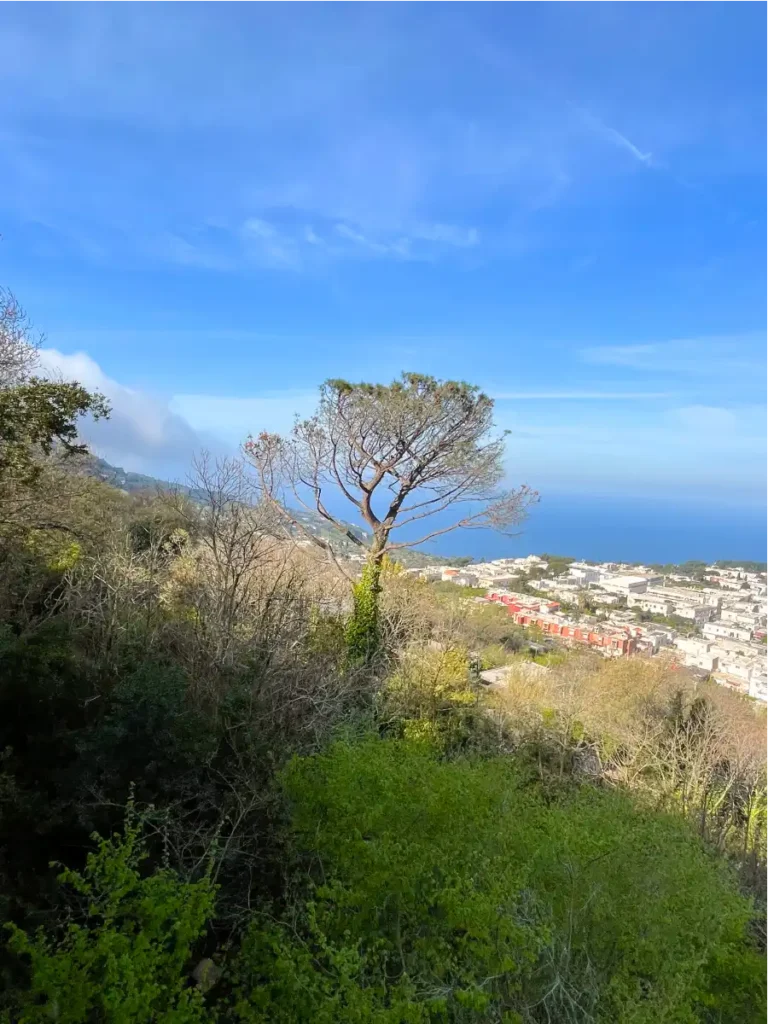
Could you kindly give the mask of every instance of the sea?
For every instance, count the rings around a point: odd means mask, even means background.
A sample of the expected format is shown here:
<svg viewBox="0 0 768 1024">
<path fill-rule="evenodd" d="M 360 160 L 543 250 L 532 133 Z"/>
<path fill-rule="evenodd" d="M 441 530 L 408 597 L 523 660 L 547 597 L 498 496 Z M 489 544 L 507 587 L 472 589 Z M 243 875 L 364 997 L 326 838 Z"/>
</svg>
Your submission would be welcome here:
<svg viewBox="0 0 768 1024">
<path fill-rule="evenodd" d="M 656 563 L 679 563 L 692 559 L 710 562 L 717 560 L 766 560 L 766 505 L 728 505 L 709 500 L 673 500 L 667 497 L 629 498 L 547 494 L 530 512 L 528 519 L 515 530 L 515 537 L 484 530 L 461 530 L 441 536 L 423 546 L 420 550 L 445 556 L 469 556 L 476 561 L 546 552 L 587 560 Z M 426 520 L 403 529 L 409 540 L 416 536 L 415 526 L 437 528 L 444 523 Z"/>
</svg>

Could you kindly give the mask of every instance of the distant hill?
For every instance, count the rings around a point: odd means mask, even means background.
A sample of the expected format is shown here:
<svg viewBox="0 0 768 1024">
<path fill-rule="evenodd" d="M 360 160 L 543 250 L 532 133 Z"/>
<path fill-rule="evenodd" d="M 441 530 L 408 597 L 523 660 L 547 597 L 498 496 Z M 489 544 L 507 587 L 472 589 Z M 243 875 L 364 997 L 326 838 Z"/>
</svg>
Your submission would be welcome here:
<svg viewBox="0 0 768 1024">
<path fill-rule="evenodd" d="M 78 471 L 85 473 L 129 494 L 160 489 L 167 489 L 177 485 L 144 474 L 127 471 L 120 467 L 113 466 L 105 460 L 94 456 L 88 456 L 83 460 L 76 463 Z M 182 490 L 189 492 L 189 487 L 182 486 Z"/>
<path fill-rule="evenodd" d="M 91 455 L 77 462 L 77 470 L 129 494 L 135 494 L 175 488 L 187 494 L 194 500 L 199 497 L 193 488 L 114 466 L 101 458 Z M 359 554 L 359 549 L 353 542 L 341 536 L 318 514 L 291 507 L 290 512 L 296 521 L 316 536 L 333 541 L 334 549 L 344 556 Z M 398 560 L 408 566 L 431 564 L 449 564 L 451 560 L 444 557 L 412 550 L 403 550 L 398 555 Z M 345 526 L 365 541 L 368 537 L 365 531 L 355 524 L 344 522 Z"/>
</svg>

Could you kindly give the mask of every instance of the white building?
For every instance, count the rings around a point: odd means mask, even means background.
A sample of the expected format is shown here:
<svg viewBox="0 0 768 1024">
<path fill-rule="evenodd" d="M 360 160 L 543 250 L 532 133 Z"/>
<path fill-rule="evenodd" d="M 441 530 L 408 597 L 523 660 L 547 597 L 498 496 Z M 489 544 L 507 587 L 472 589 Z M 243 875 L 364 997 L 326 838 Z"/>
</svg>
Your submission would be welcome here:
<svg viewBox="0 0 768 1024">
<path fill-rule="evenodd" d="M 478 577 L 473 574 L 465 572 L 461 572 L 449 577 L 449 581 L 460 586 L 469 586 L 474 587 L 478 586 Z"/>
<path fill-rule="evenodd" d="M 677 649 L 683 653 L 683 663 L 688 667 L 693 667 L 703 669 L 709 672 L 715 672 L 720 666 L 719 654 L 714 645 L 703 640 L 695 638 L 676 637 L 674 642 Z"/>
<path fill-rule="evenodd" d="M 599 582 L 601 574 L 599 568 L 582 563 L 574 562 L 569 565 L 568 574 L 577 584 L 584 585 Z"/>
<path fill-rule="evenodd" d="M 651 592 L 640 594 L 630 592 L 627 596 L 627 607 L 638 607 L 643 611 L 664 616 L 668 616 L 672 613 L 673 607 L 673 602 L 662 596 Z"/>
<path fill-rule="evenodd" d="M 617 573 L 603 576 L 600 582 L 600 586 L 607 591 L 623 595 L 634 594 L 641 594 L 647 591 L 651 581 L 649 577 L 640 576 L 631 574 Z"/>
<path fill-rule="evenodd" d="M 718 607 L 722 601 L 722 595 L 710 589 L 694 587 L 676 587 L 665 585 L 662 589 L 671 599 L 676 600 L 684 601 L 695 604 L 708 604 L 714 607 Z"/>
<path fill-rule="evenodd" d="M 726 638 L 734 640 L 748 641 L 751 639 L 752 631 L 736 625 L 719 621 L 705 623 L 702 628 L 702 632 L 704 636 L 714 639 L 721 638 Z"/>
<path fill-rule="evenodd" d="M 749 696 L 764 702 L 768 702 L 768 675 L 764 667 L 763 670 L 752 675 L 749 682 Z"/>
<path fill-rule="evenodd" d="M 505 573 L 507 574 L 488 574 L 479 576 L 480 585 L 493 589 L 506 588 L 513 586 L 520 579 L 520 575 Z"/>
<path fill-rule="evenodd" d="M 731 607 L 724 607 L 721 612 L 719 617 L 722 622 L 732 623 L 743 628 L 753 628 L 755 624 L 759 625 L 764 620 L 765 616 L 761 612 L 758 606 L 740 603 Z"/>
<path fill-rule="evenodd" d="M 708 623 L 715 613 L 715 609 L 708 605 L 683 602 L 673 602 L 673 614 L 685 619 L 691 620 L 698 626 Z"/>
</svg>

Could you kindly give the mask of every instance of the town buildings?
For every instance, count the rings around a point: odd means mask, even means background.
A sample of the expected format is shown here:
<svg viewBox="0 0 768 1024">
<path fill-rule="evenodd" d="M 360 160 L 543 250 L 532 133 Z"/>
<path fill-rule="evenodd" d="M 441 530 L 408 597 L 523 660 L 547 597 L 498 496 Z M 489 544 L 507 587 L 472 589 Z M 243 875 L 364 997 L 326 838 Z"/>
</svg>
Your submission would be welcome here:
<svg viewBox="0 0 768 1024">
<path fill-rule="evenodd" d="M 536 555 L 471 564 L 463 568 L 442 567 L 411 570 L 429 580 L 437 578 L 486 589 L 486 599 L 504 606 L 517 625 L 536 628 L 560 645 L 589 647 L 610 658 L 638 654 L 667 657 L 692 670 L 755 699 L 768 701 L 768 681 L 766 669 L 766 574 L 735 568 L 708 567 L 700 581 L 680 572 L 663 575 L 650 568 L 609 563 L 593 564 L 573 562 L 557 576 L 541 575 L 549 563 Z"/>
</svg>

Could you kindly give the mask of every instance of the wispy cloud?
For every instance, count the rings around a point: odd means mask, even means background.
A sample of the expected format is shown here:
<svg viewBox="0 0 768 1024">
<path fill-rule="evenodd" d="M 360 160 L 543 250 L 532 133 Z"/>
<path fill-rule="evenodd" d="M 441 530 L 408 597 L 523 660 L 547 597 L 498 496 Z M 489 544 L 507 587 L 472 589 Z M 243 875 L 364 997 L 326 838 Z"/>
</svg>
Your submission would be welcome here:
<svg viewBox="0 0 768 1024">
<path fill-rule="evenodd" d="M 351 227 L 347 224 L 342 223 L 335 225 L 335 232 L 341 238 L 370 253 L 382 256 L 393 256 L 397 258 L 407 259 L 411 257 L 411 247 L 409 238 L 401 238 L 389 243 L 378 241 Z"/>
<path fill-rule="evenodd" d="M 725 372 L 765 372 L 765 333 L 749 332 L 743 334 L 686 339 L 641 344 L 589 346 L 581 350 L 580 355 L 583 361 L 596 365 L 621 367 L 642 371 L 717 376 Z"/>
<path fill-rule="evenodd" d="M 303 223 L 301 215 L 283 215 L 277 220 L 263 216 L 249 216 L 233 229 L 225 223 L 207 223 L 187 236 L 165 231 L 146 246 L 145 251 L 154 258 L 179 265 L 214 270 L 246 270 L 250 267 L 294 272 L 311 268 L 325 262 L 367 259 L 385 259 L 401 261 L 433 261 L 446 257 L 453 250 L 471 249 L 479 243 L 479 233 L 476 228 L 442 223 L 416 225 L 409 234 L 364 230 L 359 224 L 348 222 Z"/>
<path fill-rule="evenodd" d="M 410 231 L 410 236 L 418 240 L 460 248 L 472 248 L 480 243 L 480 234 L 476 227 L 463 227 L 451 224 L 435 223 L 433 224 L 417 224 Z"/>
<path fill-rule="evenodd" d="M 651 166 L 653 157 L 652 152 L 644 152 L 627 137 L 616 129 L 605 123 L 598 117 L 588 110 L 580 109 L 579 114 L 586 126 L 592 131 L 614 145 L 628 152 L 636 161 Z"/>
<path fill-rule="evenodd" d="M 496 401 L 513 400 L 554 400 L 621 401 L 669 399 L 675 396 L 675 392 L 637 392 L 615 391 L 585 391 L 552 391 L 510 392 L 497 393 L 492 396 Z"/>
<path fill-rule="evenodd" d="M 247 256 L 259 263 L 273 269 L 296 270 L 301 267 L 300 238 L 292 236 L 264 219 L 257 217 L 249 217 L 243 224 L 241 230 Z"/>
<path fill-rule="evenodd" d="M 9 173 L 1 180 L 0 203 L 31 218 L 67 224 L 68 233 L 79 231 L 114 262 L 136 262 L 136 254 L 191 268 L 230 271 L 269 268 L 295 272 L 321 259 L 462 260 L 469 249 L 486 255 L 516 250 L 529 225 L 517 223 L 555 205 L 577 166 L 579 176 L 601 174 L 600 162 L 583 163 L 584 140 L 538 84 L 521 101 L 518 83 L 471 52 L 466 72 L 469 108 L 444 101 L 441 82 L 451 80 L 438 44 L 451 44 L 438 25 L 424 34 L 406 13 L 356 11 L 342 20 L 329 9 L 297 27 L 283 13 L 249 26 L 234 9 L 215 19 L 206 6 L 154 8 L 151 14 L 118 5 L 103 15 L 86 7 L 62 9 L 56 30 L 19 8 L 9 18 L 12 57 L 0 67 L 0 112 L 8 113 L 9 129 L 0 140 L 10 152 Z M 209 216 L 229 225 L 231 240 L 209 238 L 206 230 Z M 152 150 L 152 173 L 147 175 L 146 147 Z M 429 82 L 419 104 L 411 96 Z"/>
<path fill-rule="evenodd" d="M 658 362 L 659 356 L 664 354 L 665 345 L 657 344 L 634 344 L 626 345 L 591 346 L 581 350 L 581 356 L 584 361 L 595 364 L 618 366 L 639 369 L 649 367 Z"/>
<path fill-rule="evenodd" d="M 715 406 L 698 404 L 683 407 L 676 410 L 675 414 L 679 420 L 688 430 L 716 433 L 720 437 L 738 432 L 741 418 L 745 418 L 743 410 L 738 413 L 731 409 Z"/>
<path fill-rule="evenodd" d="M 571 483 L 592 488 L 599 486 L 626 488 L 637 486 L 642 493 L 657 493 L 660 486 L 669 494 L 706 494 L 719 500 L 730 495 L 753 501 L 765 500 L 766 470 L 765 406 L 741 404 L 732 406 L 694 405 L 669 408 L 654 416 L 618 417 L 597 414 L 569 422 L 550 418 L 540 422 L 525 421 L 501 423 L 512 431 L 508 448 L 510 473 L 523 474 L 532 481 L 547 480 L 552 487 Z"/>
</svg>

